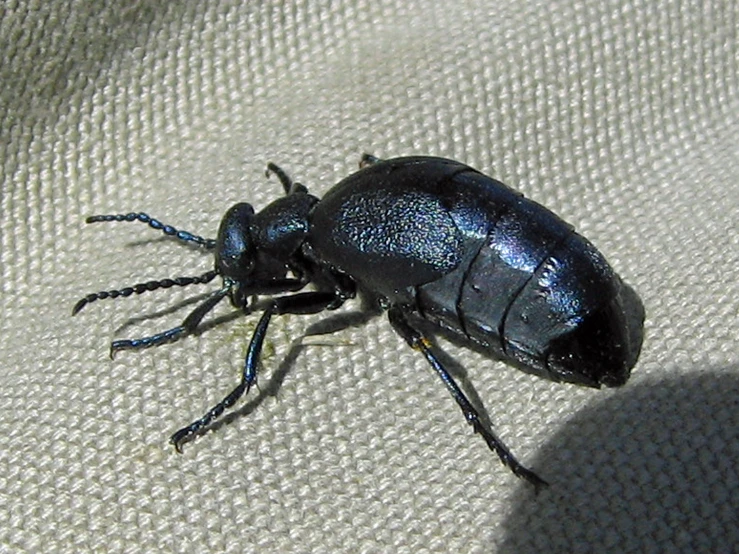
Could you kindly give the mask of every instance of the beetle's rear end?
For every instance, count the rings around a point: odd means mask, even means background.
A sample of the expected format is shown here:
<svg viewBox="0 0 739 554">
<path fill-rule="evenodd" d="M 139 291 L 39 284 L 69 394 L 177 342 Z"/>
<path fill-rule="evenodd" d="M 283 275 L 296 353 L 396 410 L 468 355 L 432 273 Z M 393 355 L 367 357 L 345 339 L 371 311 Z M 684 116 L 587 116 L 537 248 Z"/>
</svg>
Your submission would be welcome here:
<svg viewBox="0 0 739 554">
<path fill-rule="evenodd" d="M 590 386 L 619 386 L 626 382 L 639 354 L 642 338 L 643 308 L 638 298 L 613 271 L 599 252 L 584 238 L 573 232 L 553 247 L 512 300 L 502 321 L 500 333 L 505 354 L 525 366 L 545 373 L 550 379 Z M 475 296 L 469 291 L 465 301 L 474 302 Z"/>
<path fill-rule="evenodd" d="M 458 193 L 449 208 L 461 228 L 473 228 L 470 219 L 479 222 L 483 218 L 488 226 L 486 235 L 481 241 L 470 234 L 464 263 L 444 278 L 418 287 L 420 306 L 426 316 L 502 354 L 524 369 L 554 380 L 595 387 L 623 385 L 627 380 L 641 348 L 644 309 L 636 293 L 622 282 L 595 247 L 549 210 L 484 175 L 471 171 L 455 175 L 451 184 Z M 478 211 L 470 216 L 472 205 Z M 449 286 L 457 293 L 450 295 Z"/>
</svg>

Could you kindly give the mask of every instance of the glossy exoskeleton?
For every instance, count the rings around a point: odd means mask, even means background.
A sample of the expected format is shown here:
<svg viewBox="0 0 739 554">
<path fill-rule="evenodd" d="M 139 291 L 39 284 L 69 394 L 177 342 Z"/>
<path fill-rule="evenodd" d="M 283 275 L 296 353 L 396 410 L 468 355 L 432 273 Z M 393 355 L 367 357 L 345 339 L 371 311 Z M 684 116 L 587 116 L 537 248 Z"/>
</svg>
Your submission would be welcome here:
<svg viewBox="0 0 739 554">
<path fill-rule="evenodd" d="M 139 221 L 187 243 L 194 243 L 215 252 L 215 269 L 200 276 L 153 281 L 122 289 L 91 294 L 77 302 L 73 314 L 92 301 L 176 286 L 207 283 L 220 275 L 223 286 L 206 298 L 178 327 L 145 338 L 113 341 L 110 353 L 168 343 L 193 332 L 205 315 L 227 296 L 237 309 L 250 313 L 255 295 L 270 296 L 249 344 L 240 384 L 201 418 L 174 434 L 171 440 L 179 452 L 183 443 L 200 433 L 255 384 L 261 351 L 271 316 L 279 314 L 310 314 L 336 309 L 362 289 L 378 299 L 393 328 L 413 348 L 421 352 L 446 385 L 468 421 L 513 472 L 537 486 L 545 482 L 519 463 L 488 427 L 436 355 L 430 341 L 418 327 L 424 319 L 522 369 L 554 380 L 595 387 L 624 385 L 641 349 L 644 312 L 637 294 L 618 277 L 595 247 L 550 211 L 499 182 L 459 162 L 434 157 L 412 157 L 384 160 L 364 155 L 359 171 L 340 182 L 320 200 L 271 163 L 267 170 L 278 175 L 286 194 L 257 213 L 248 203 L 237 203 L 225 213 L 215 241 L 178 230 L 140 213 L 88 217 L 87 221 Z M 313 291 L 298 292 L 310 283 Z"/>
</svg>

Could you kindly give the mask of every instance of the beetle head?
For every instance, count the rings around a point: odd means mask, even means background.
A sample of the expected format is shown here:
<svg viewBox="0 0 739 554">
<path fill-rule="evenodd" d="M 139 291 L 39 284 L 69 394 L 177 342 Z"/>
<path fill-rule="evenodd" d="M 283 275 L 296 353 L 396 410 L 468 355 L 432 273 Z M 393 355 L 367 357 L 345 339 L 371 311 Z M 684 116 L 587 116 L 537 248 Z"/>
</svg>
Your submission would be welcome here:
<svg viewBox="0 0 739 554">
<path fill-rule="evenodd" d="M 547 367 L 556 379 L 577 384 L 595 387 L 606 386 L 611 387 L 623 385 L 629 378 L 631 369 L 636 361 L 641 342 L 637 345 L 633 344 L 628 322 L 621 304 L 620 294 L 603 308 L 586 316 L 580 324 L 571 332 L 553 341 L 547 356 Z"/>
<path fill-rule="evenodd" d="M 226 213 L 221 222 L 216 240 L 215 257 L 215 265 L 218 272 L 224 279 L 237 285 L 246 281 L 254 270 L 256 258 L 256 248 L 251 235 L 251 225 L 254 215 L 254 208 L 248 203 L 238 203 L 231 207 Z"/>
</svg>

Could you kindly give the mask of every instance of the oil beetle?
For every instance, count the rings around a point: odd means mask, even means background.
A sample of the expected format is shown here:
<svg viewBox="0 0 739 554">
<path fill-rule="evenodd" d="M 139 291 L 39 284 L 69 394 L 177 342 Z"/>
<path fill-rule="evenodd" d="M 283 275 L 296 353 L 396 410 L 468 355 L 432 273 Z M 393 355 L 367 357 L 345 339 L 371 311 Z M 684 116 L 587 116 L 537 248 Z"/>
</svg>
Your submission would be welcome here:
<svg viewBox="0 0 739 554">
<path fill-rule="evenodd" d="M 383 160 L 364 154 L 359 171 L 344 179 L 319 200 L 272 163 L 266 173 L 277 175 L 286 194 L 257 213 L 249 203 L 237 203 L 225 213 L 215 241 L 178 230 L 141 213 L 89 217 L 86 222 L 139 221 L 178 239 L 214 251 L 216 268 L 200 276 L 152 281 L 121 289 L 90 294 L 75 304 L 73 315 L 93 301 L 177 286 L 208 283 L 219 275 L 223 283 L 187 316 L 180 326 L 145 338 L 113 341 L 111 351 L 138 349 L 174 341 L 194 332 L 204 316 L 226 297 L 243 313 L 252 312 L 254 296 L 271 296 L 250 340 L 240 384 L 205 415 L 170 437 L 177 450 L 206 428 L 255 384 L 262 346 L 272 316 L 282 314 L 312 314 L 337 308 L 363 290 L 378 298 L 394 330 L 413 348 L 421 352 L 457 402 L 467 421 L 513 473 L 538 487 L 547 483 L 517 461 L 501 440 L 491 431 L 438 358 L 427 336 L 418 328 L 424 320 L 524 370 L 555 380 L 593 387 L 624 385 L 636 361 L 642 344 L 644 311 L 638 295 L 621 281 L 594 246 L 553 213 L 501 183 L 459 162 L 433 157 L 411 157 Z M 312 292 L 298 292 L 311 283 Z"/>
</svg>

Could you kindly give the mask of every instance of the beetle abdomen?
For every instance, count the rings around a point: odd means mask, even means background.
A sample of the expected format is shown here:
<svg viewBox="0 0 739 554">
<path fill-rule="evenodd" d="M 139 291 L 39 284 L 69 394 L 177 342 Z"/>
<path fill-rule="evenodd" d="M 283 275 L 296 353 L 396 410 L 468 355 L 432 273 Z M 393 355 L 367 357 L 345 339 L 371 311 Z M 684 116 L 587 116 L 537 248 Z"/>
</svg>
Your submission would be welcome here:
<svg viewBox="0 0 739 554">
<path fill-rule="evenodd" d="M 459 292 L 458 307 L 461 327 L 473 338 L 485 344 L 495 340 L 503 340 L 505 323 L 512 304 L 531 280 L 534 274 L 551 253 L 572 231 L 570 227 L 550 211 L 518 195 L 513 196 L 509 189 L 496 181 L 479 174 L 470 174 L 466 180 L 485 181 L 479 188 L 486 206 L 487 234 L 476 255 L 465 272 L 466 277 Z"/>
<path fill-rule="evenodd" d="M 471 170 L 454 175 L 449 184 L 449 211 L 466 237 L 463 260 L 455 270 L 437 280 L 416 287 L 417 306 L 423 316 L 516 362 L 523 368 L 553 379 L 592 386 L 624 384 L 641 348 L 643 309 L 637 295 L 622 291 L 622 282 L 595 247 L 551 211 L 513 191 L 501 183 Z"/>
</svg>

